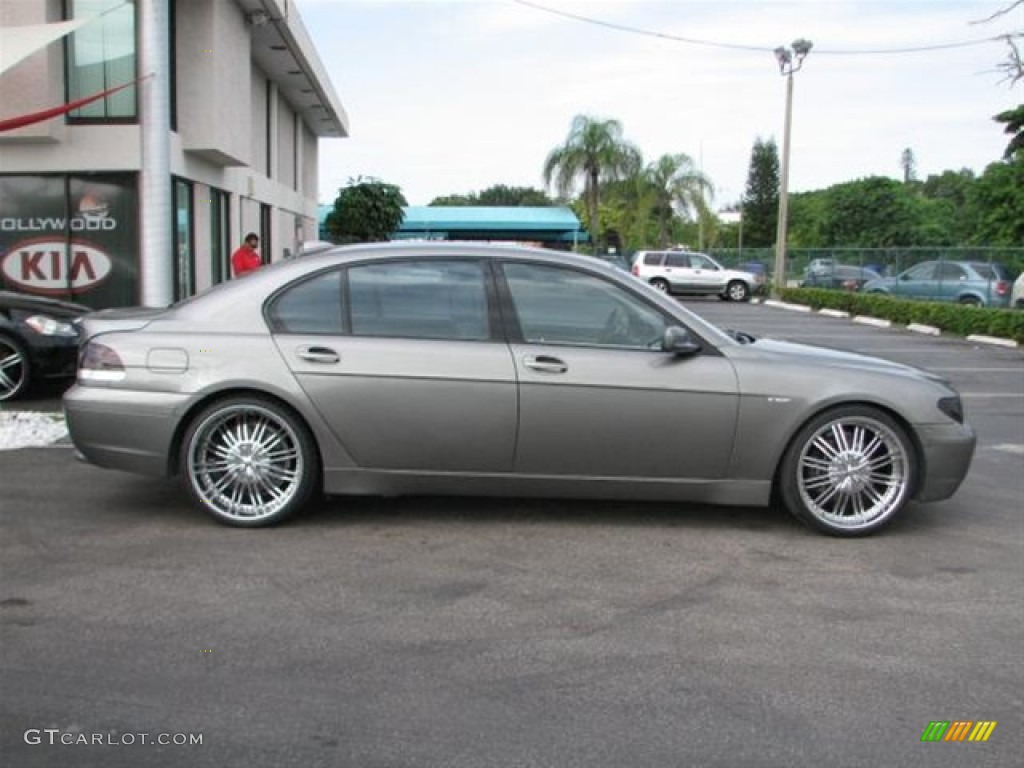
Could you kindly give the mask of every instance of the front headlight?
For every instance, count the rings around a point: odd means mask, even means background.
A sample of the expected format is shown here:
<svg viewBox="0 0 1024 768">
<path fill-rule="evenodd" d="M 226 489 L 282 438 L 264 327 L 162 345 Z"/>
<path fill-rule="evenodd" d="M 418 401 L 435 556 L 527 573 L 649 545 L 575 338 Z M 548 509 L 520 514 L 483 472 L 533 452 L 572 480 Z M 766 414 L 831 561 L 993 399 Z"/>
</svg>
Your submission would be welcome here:
<svg viewBox="0 0 1024 768">
<path fill-rule="evenodd" d="M 74 327 L 69 323 L 57 320 L 46 315 L 33 315 L 25 320 L 26 325 L 40 335 L 49 336 L 76 337 L 77 333 Z"/>
</svg>

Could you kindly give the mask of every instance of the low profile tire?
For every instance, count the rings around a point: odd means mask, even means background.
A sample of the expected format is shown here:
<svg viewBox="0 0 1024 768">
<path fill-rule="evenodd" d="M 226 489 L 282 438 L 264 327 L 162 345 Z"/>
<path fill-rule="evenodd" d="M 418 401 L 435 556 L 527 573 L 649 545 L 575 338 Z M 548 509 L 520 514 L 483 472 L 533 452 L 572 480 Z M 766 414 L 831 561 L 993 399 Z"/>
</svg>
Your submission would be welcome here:
<svg viewBox="0 0 1024 768">
<path fill-rule="evenodd" d="M 668 282 L 664 280 L 659 278 L 655 278 L 650 281 L 650 285 L 660 292 L 665 293 L 669 293 L 669 286 Z"/>
<path fill-rule="evenodd" d="M 198 414 L 189 425 L 182 441 L 180 464 L 184 484 L 191 497 L 223 524 L 241 527 L 257 527 L 277 524 L 291 516 L 306 503 L 317 486 L 319 469 L 316 446 L 305 424 L 288 410 L 270 399 L 254 396 L 238 396 L 213 403 Z"/>
<path fill-rule="evenodd" d="M 27 389 L 30 379 L 30 365 L 28 355 L 23 346 L 16 340 L 7 336 L 0 336 L 0 402 L 12 400 L 22 394 Z"/>
<path fill-rule="evenodd" d="M 874 533 L 890 523 L 911 498 L 916 477 L 915 453 L 911 442 L 904 429 L 886 413 L 868 406 L 845 406 L 826 411 L 813 419 L 800 430 L 789 447 L 781 463 L 778 489 L 784 504 L 793 515 L 812 528 L 835 536 L 860 536 Z"/>
<path fill-rule="evenodd" d="M 740 280 L 734 280 L 727 285 L 725 293 L 726 298 L 730 301 L 741 302 L 748 301 L 750 297 L 750 290 L 746 283 Z"/>
</svg>

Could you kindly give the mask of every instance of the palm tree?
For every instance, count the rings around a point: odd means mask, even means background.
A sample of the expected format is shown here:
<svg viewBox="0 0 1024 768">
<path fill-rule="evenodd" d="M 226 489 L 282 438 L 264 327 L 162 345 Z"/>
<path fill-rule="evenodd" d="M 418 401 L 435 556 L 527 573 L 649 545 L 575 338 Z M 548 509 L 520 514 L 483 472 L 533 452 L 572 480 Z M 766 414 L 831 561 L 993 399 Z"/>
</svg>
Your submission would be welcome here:
<svg viewBox="0 0 1024 768">
<path fill-rule="evenodd" d="M 659 247 L 666 248 L 668 237 L 668 223 L 673 211 L 678 209 L 686 215 L 692 211 L 700 219 L 709 214 L 708 202 L 713 198 L 713 185 L 710 179 L 697 168 L 691 157 L 681 153 L 672 155 L 668 154 L 662 156 L 647 166 L 645 173 L 647 181 L 655 191 L 657 198 L 656 210 L 658 215 Z"/>
<path fill-rule="evenodd" d="M 642 166 L 642 157 L 639 149 L 622 138 L 622 124 L 615 119 L 603 120 L 584 115 L 578 115 L 573 119 L 570 131 L 564 143 L 550 152 L 544 164 L 543 175 L 545 184 L 549 186 L 554 182 L 559 195 L 569 198 L 579 178 L 583 179 L 583 191 L 588 213 L 588 228 L 596 249 L 598 232 L 598 210 L 601 184 L 638 171 Z"/>
</svg>

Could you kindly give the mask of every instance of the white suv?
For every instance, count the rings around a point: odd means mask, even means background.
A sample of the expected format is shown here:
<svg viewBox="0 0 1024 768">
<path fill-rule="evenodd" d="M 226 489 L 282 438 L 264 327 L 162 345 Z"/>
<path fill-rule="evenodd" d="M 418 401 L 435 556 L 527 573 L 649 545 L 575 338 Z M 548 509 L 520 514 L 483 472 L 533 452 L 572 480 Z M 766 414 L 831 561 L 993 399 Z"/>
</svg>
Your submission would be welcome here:
<svg viewBox="0 0 1024 768">
<path fill-rule="evenodd" d="M 708 255 L 696 252 L 670 250 L 666 251 L 640 251 L 635 254 L 632 269 L 633 275 L 648 282 L 658 290 L 668 293 L 709 295 L 714 294 L 725 300 L 738 301 L 748 301 L 752 294 L 763 288 L 764 277 L 748 272 L 725 269 Z"/>
</svg>

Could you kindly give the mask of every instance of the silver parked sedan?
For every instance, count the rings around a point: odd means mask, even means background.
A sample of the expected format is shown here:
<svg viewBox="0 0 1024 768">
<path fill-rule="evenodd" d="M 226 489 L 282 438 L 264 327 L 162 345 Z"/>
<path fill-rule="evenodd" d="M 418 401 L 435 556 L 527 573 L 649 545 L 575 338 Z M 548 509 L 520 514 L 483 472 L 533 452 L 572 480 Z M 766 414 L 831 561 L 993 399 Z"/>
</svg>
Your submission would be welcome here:
<svg viewBox="0 0 1024 768">
<path fill-rule="evenodd" d="M 70 435 L 83 457 L 99 466 L 157 475 L 180 475 L 189 494 L 219 521 L 244 527 L 279 523 L 315 494 L 454 494 L 667 500 L 765 506 L 776 497 L 800 520 L 829 534 L 856 535 L 878 531 L 910 501 L 944 500 L 956 491 L 968 469 L 976 442 L 956 391 L 941 377 L 913 368 L 854 354 L 722 332 L 650 287 L 598 260 L 532 249 L 467 243 L 355 245 L 274 265 L 166 309 L 108 310 L 85 317 L 77 383 L 64 400 Z"/>
</svg>

